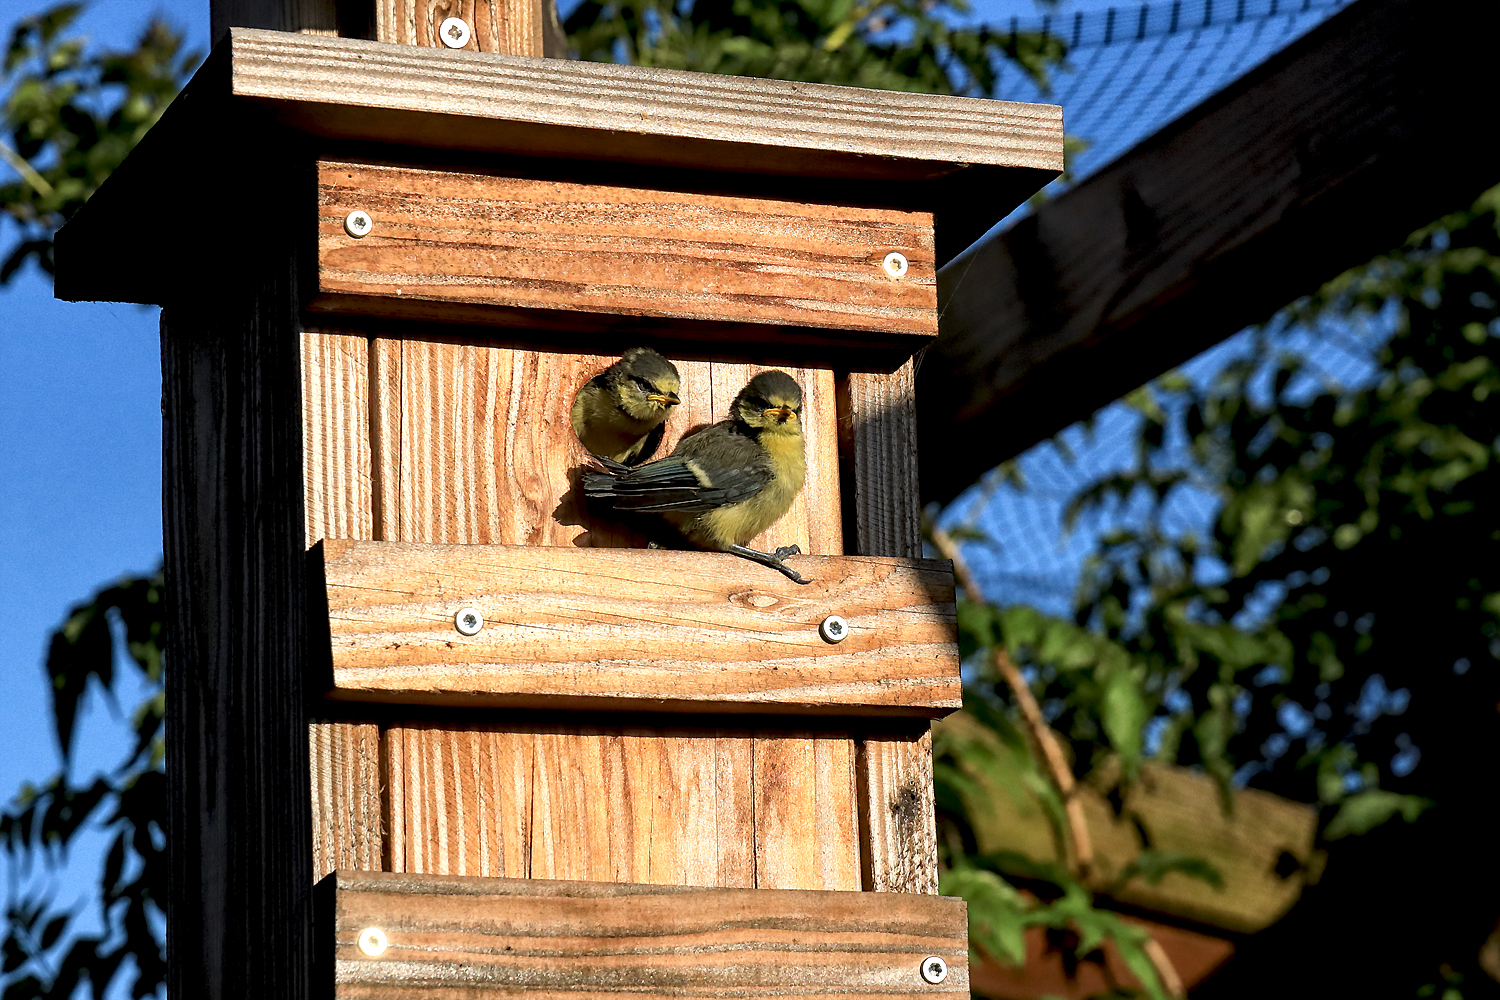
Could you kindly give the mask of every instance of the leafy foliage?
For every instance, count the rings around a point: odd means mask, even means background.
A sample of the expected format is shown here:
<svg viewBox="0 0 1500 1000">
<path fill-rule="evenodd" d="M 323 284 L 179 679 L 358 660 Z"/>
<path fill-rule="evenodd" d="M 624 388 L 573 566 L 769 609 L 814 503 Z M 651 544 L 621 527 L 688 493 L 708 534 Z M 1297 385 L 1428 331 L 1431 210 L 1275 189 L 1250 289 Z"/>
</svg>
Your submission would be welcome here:
<svg viewBox="0 0 1500 1000">
<path fill-rule="evenodd" d="M 1229 793 L 1238 782 L 1321 806 L 1323 841 L 1340 846 L 1398 823 L 1421 825 L 1430 865 L 1456 852 L 1473 878 L 1492 885 L 1497 874 L 1472 766 L 1500 753 L 1500 528 L 1495 521 L 1500 476 L 1500 191 L 1497 187 L 1472 206 L 1416 233 L 1397 251 L 1343 275 L 1260 329 L 1249 349 L 1206 380 L 1172 372 L 1125 398 L 1140 417 L 1133 467 L 1095 481 L 1074 498 L 1068 516 L 1110 526 L 1088 566 L 1072 618 L 1046 616 L 1031 608 L 960 604 L 959 621 L 972 684 L 966 704 L 1017 753 L 1031 752 L 1014 734 L 1009 695 L 982 652 L 1001 647 L 1024 669 L 1052 727 L 1066 738 L 1079 779 L 1119 764 L 1128 778 L 1145 758 L 1203 768 Z M 999 875 L 1048 879 L 1066 895 L 1066 880 L 1005 858 L 976 858 L 963 834 L 976 776 L 998 770 L 980 749 L 950 741 L 936 745 L 940 813 L 951 864 L 986 864 Z M 1463 876 L 1444 883 L 1425 880 L 1428 898 L 1447 893 L 1420 934 L 1404 940 L 1435 971 L 1441 949 L 1486 933 L 1497 915 L 1463 891 Z M 989 889 L 971 911 L 1008 928 L 1014 903 Z M 1130 876 L 1196 869 L 1192 859 L 1141 856 Z M 1367 376 L 1340 382 L 1325 369 L 1339 356 L 1367 363 Z M 1028 790 L 1058 825 L 1056 793 L 1030 777 Z M 997 956 L 1009 954 L 1003 936 L 980 940 Z M 1456 962 L 1442 967 L 1473 981 L 1483 975 Z"/>
<path fill-rule="evenodd" d="M 0 264 L 0 285 L 9 280 L 28 259 L 35 259 L 50 274 L 53 269 L 51 234 L 70 219 L 157 120 L 200 60 L 199 53 L 184 53 L 182 36 L 161 20 L 152 20 L 132 49 L 94 51 L 84 38 L 68 34 L 84 5 L 66 2 L 17 23 L 4 54 L 5 101 L 0 107 L 0 123 L 6 134 L 0 141 L 0 155 L 21 177 L 0 187 L 0 207 L 22 230 L 18 244 Z"/>
<path fill-rule="evenodd" d="M 51 904 L 47 885 L 28 885 L 13 893 L 8 907 L 3 969 L 5 998 L 72 998 L 85 983 L 96 997 L 117 981 L 127 984 L 135 998 L 156 995 L 165 979 L 164 944 L 159 935 L 166 896 L 165 818 L 167 805 L 163 759 L 162 620 L 163 583 L 160 571 L 150 577 L 128 578 L 74 607 L 53 637 L 47 663 L 63 767 L 39 788 L 27 786 L 0 819 L 0 838 L 14 872 L 29 873 L 38 862 L 51 871 L 66 863 L 70 847 L 85 829 L 101 832 L 109 842 L 99 883 L 104 931 L 94 934 L 78 931 L 88 916 L 82 909 L 60 910 Z M 112 698 L 120 659 L 126 661 L 150 689 L 131 717 L 133 745 L 113 771 L 77 785 L 70 775 L 73 722 L 92 692 Z"/>
<path fill-rule="evenodd" d="M 1061 40 L 1049 34 L 996 32 L 987 27 L 960 27 L 955 24 L 972 13 L 966 0 L 590 0 L 583 0 L 565 22 L 571 48 L 582 59 L 708 72 L 927 93 L 993 97 L 998 79 L 997 60 L 1007 59 L 1045 86 L 1051 68 L 1062 61 L 1066 51 Z"/>
</svg>

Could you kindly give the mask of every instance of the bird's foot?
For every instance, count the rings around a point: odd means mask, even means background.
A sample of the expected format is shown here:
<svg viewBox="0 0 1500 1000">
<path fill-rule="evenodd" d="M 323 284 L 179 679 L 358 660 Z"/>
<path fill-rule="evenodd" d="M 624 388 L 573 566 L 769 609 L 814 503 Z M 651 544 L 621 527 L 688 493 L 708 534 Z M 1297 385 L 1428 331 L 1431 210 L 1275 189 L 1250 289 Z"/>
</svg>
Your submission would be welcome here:
<svg viewBox="0 0 1500 1000">
<path fill-rule="evenodd" d="M 731 553 L 776 570 L 794 582 L 805 586 L 811 582 L 786 565 L 782 560 L 792 555 L 800 554 L 800 547 L 795 545 L 778 548 L 774 553 L 768 553 L 738 545 L 733 545 L 728 549 Z"/>
</svg>

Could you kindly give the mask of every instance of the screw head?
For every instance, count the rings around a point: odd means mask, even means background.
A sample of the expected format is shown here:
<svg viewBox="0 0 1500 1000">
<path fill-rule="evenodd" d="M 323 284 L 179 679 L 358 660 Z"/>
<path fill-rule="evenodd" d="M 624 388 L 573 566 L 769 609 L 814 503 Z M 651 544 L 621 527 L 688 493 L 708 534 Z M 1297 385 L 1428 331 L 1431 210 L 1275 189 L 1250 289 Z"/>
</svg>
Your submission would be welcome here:
<svg viewBox="0 0 1500 1000">
<path fill-rule="evenodd" d="M 356 210 L 349 213 L 344 220 L 344 227 L 347 234 L 354 238 L 362 238 L 370 233 L 373 227 L 373 221 L 367 213 L 361 210 Z"/>
<path fill-rule="evenodd" d="M 945 981 L 948 971 L 947 963 L 939 956 L 930 956 L 922 960 L 920 967 L 921 976 L 927 983 L 935 985 L 940 984 Z"/>
<path fill-rule="evenodd" d="M 465 20 L 457 17 L 449 17 L 442 22 L 438 33 L 440 39 L 445 46 L 454 49 L 463 49 L 468 43 L 471 36 L 471 28 Z"/>
<path fill-rule="evenodd" d="M 848 624 L 841 616 L 831 615 L 824 619 L 819 625 L 819 634 L 828 643 L 835 644 L 840 642 L 847 637 L 850 631 Z"/>
<path fill-rule="evenodd" d="M 357 944 L 361 952 L 370 957 L 378 957 L 387 949 L 388 945 L 387 937 L 381 929 L 373 927 L 368 927 L 361 931 L 358 937 Z"/>
<path fill-rule="evenodd" d="M 482 613 L 476 607 L 464 607 L 455 613 L 454 622 L 456 630 L 466 636 L 471 636 L 476 634 L 482 629 L 484 622 Z"/>
<path fill-rule="evenodd" d="M 891 252 L 886 255 L 883 261 L 883 268 L 890 277 L 899 279 L 907 273 L 909 265 L 906 257 L 898 252 Z"/>
</svg>

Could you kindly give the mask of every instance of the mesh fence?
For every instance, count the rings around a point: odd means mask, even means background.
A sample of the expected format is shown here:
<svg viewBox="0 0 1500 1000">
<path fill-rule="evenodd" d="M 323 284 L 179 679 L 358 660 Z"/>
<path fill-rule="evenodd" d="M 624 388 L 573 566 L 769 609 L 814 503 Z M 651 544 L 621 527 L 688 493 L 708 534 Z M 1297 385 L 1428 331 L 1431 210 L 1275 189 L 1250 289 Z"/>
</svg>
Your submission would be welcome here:
<svg viewBox="0 0 1500 1000">
<path fill-rule="evenodd" d="M 1016 68 L 1006 66 L 998 95 L 1006 99 L 1062 104 L 1067 132 L 1090 143 L 1073 165 L 1079 179 L 1127 152 L 1131 147 L 1348 5 L 1348 0 L 1192 0 L 1018 18 L 996 16 L 998 4 L 978 0 L 974 18 L 1014 32 L 1049 31 L 1069 43 L 1068 61 L 1043 90 Z M 1110 506 L 1068 528 L 1063 520 L 1069 501 L 1094 480 L 1132 465 L 1140 417 L 1120 402 L 1027 451 L 1018 461 L 1023 487 L 991 477 L 965 493 L 944 513 L 944 524 L 968 524 L 987 534 L 989 542 L 967 542 L 964 552 L 990 599 L 1002 604 L 1025 603 L 1059 615 L 1070 611 L 1084 561 L 1105 532 L 1139 519 L 1143 510 L 1129 503 Z M 1331 380 L 1350 387 L 1373 373 L 1372 355 L 1389 333 L 1388 323 L 1363 330 L 1283 331 L 1285 346 L 1307 353 Z M 1183 491 L 1163 521 L 1165 527 L 1207 535 L 1218 508 L 1218 498 L 1205 491 Z M 1193 379 L 1206 382 L 1229 360 L 1250 350 L 1248 333 L 1240 333 L 1190 361 L 1183 369 Z M 1028 211 L 1024 206 L 1001 227 Z"/>
</svg>

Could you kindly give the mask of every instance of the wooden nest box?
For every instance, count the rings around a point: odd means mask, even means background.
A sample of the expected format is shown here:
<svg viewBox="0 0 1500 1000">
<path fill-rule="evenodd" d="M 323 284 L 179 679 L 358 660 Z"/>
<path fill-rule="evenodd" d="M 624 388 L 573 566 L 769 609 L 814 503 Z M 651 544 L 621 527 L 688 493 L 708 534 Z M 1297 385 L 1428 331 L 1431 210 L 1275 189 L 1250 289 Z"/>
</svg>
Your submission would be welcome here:
<svg viewBox="0 0 1500 1000">
<path fill-rule="evenodd" d="M 1061 169 L 1061 112 L 1051 107 L 742 79 L 235 27 L 120 171 L 58 236 L 58 296 L 163 304 L 166 548 L 170 601 L 168 772 L 171 788 L 170 988 L 177 997 L 319 997 L 968 995 L 965 905 L 937 894 L 929 722 L 960 706 L 951 567 L 921 558 L 911 358 L 938 333 L 935 269 Z M 587 458 L 567 419 L 574 393 L 628 347 L 654 344 L 681 369 L 684 390 L 659 455 L 692 426 L 717 420 L 753 372 L 782 367 L 804 390 L 808 476 L 799 500 L 760 542 L 801 545 L 806 587 L 729 554 L 661 550 L 579 501 L 575 481 Z M 830 643 L 819 626 L 837 614 L 849 637 Z"/>
</svg>

